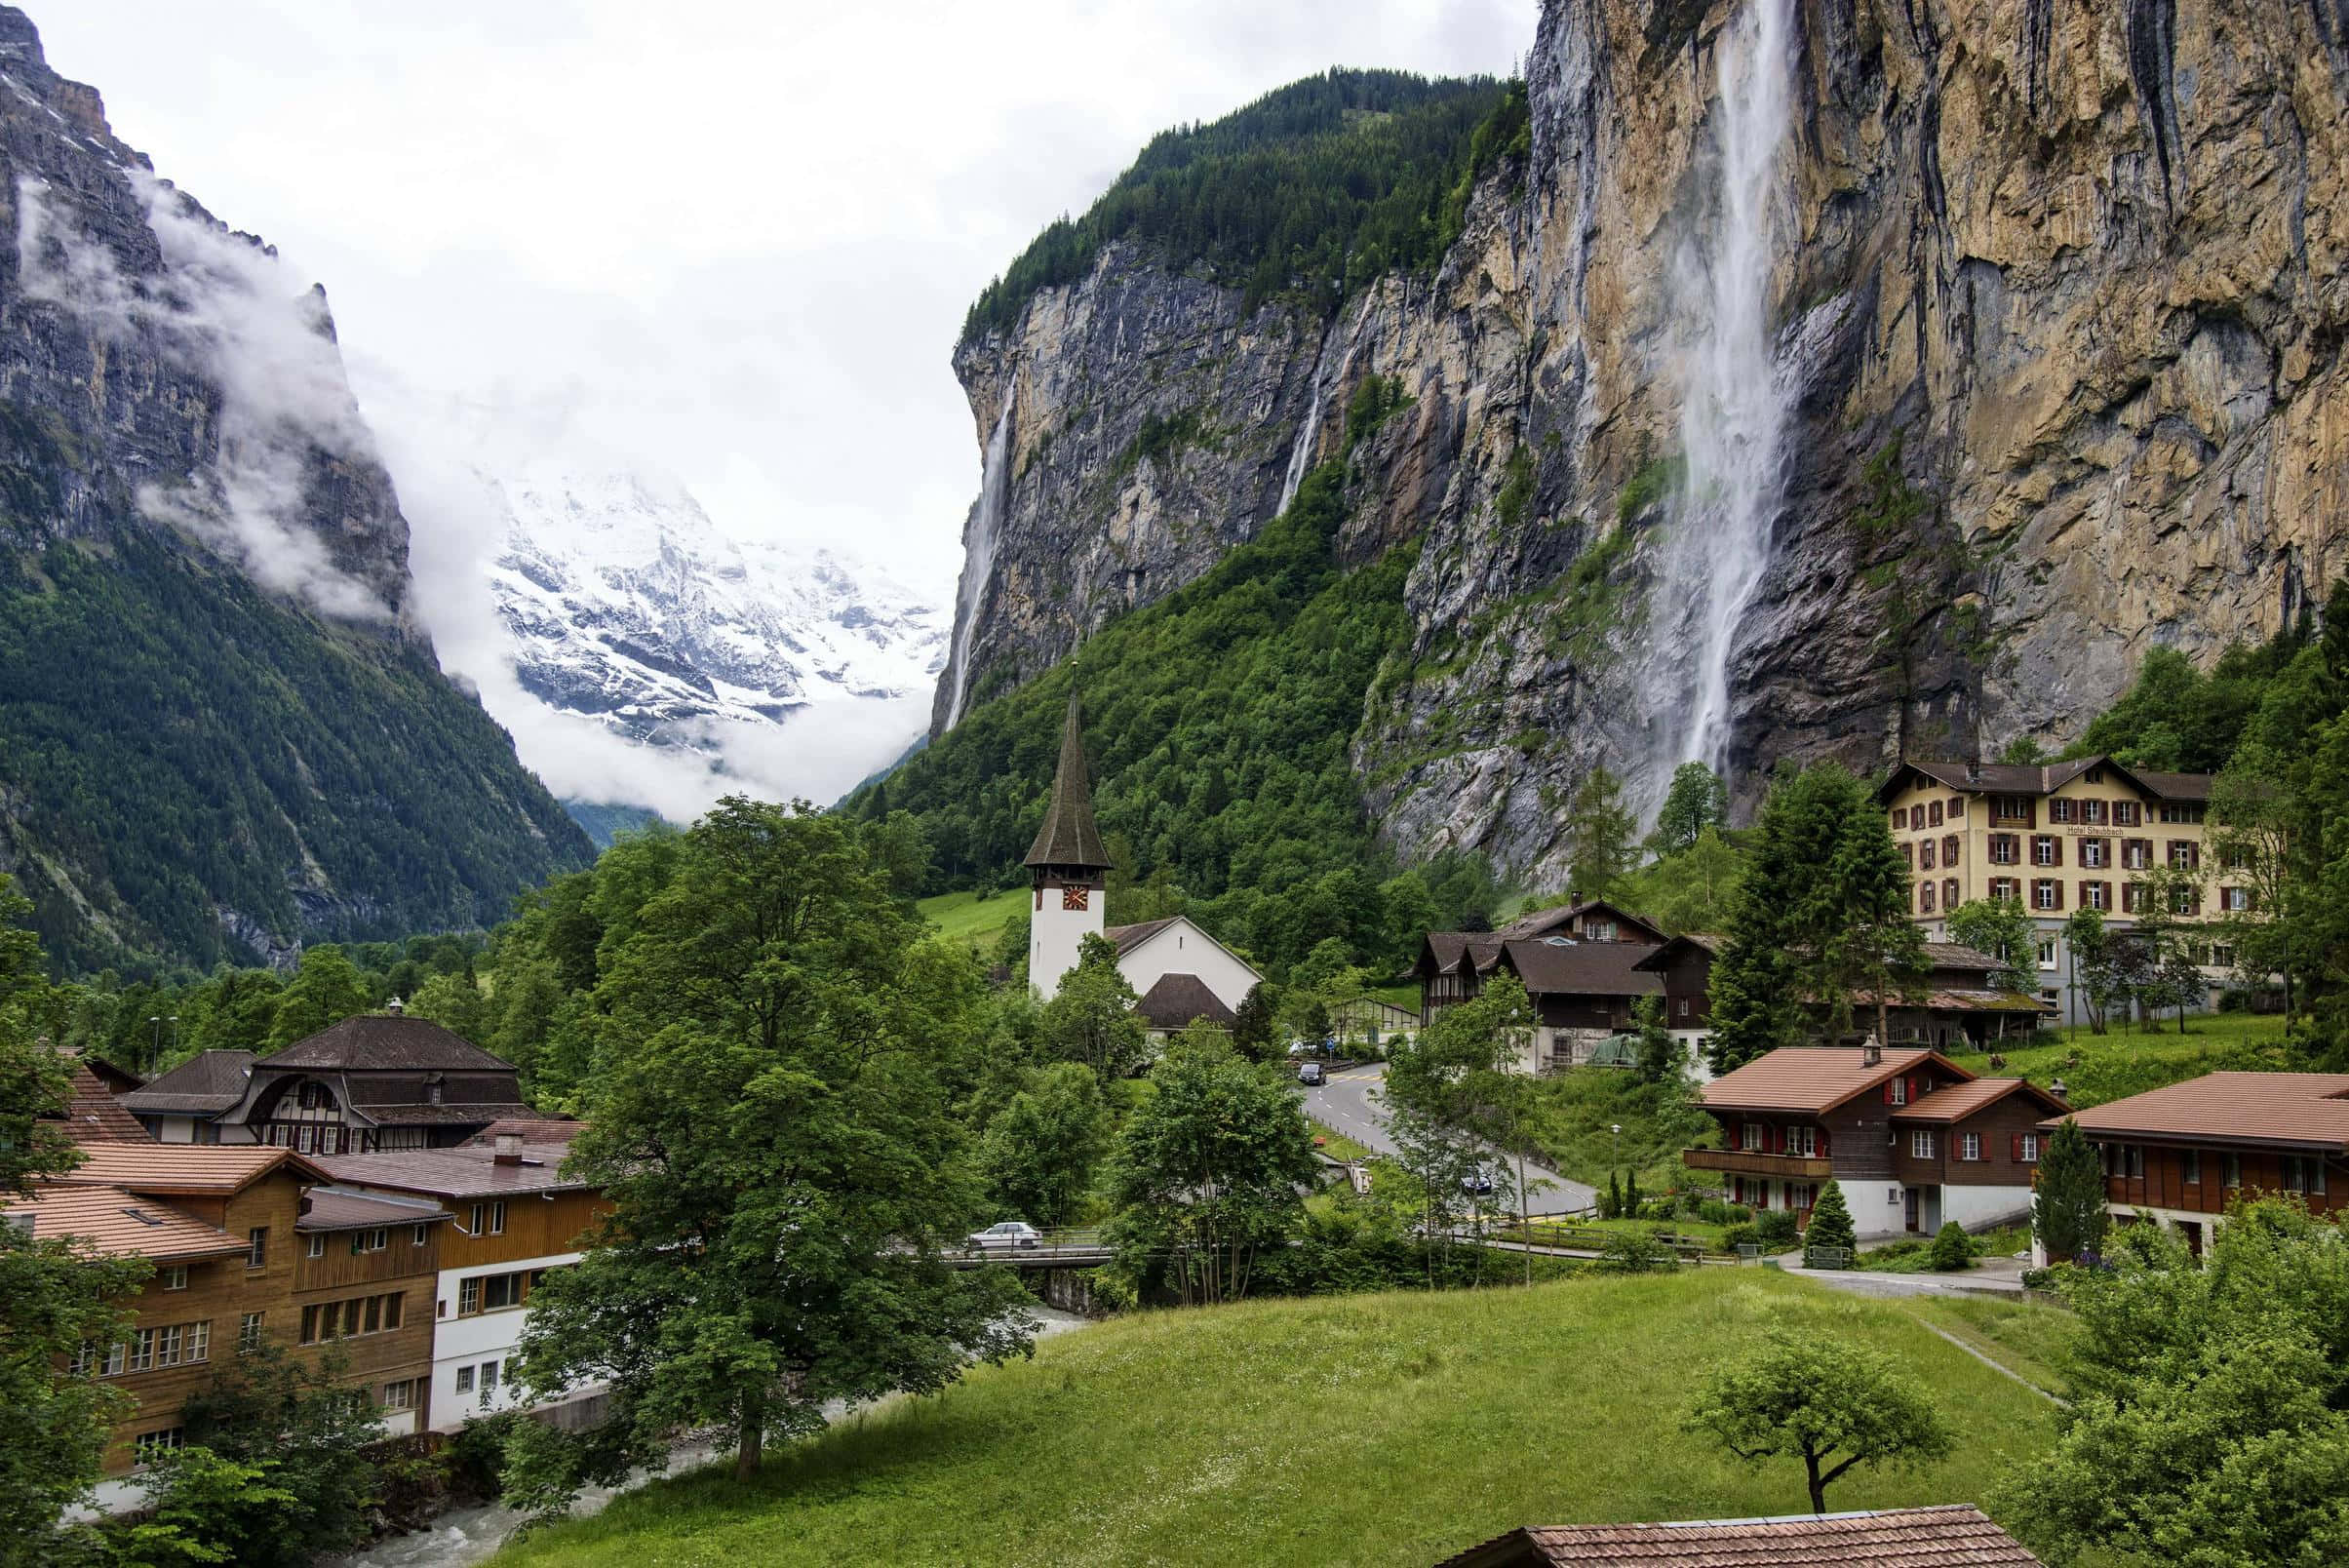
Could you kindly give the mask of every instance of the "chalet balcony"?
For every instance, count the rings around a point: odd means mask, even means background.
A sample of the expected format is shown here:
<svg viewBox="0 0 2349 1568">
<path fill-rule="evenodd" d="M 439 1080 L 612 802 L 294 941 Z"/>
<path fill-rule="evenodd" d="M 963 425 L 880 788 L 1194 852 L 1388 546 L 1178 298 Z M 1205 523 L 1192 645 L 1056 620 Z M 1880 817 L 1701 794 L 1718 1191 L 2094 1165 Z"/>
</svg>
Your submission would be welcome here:
<svg viewBox="0 0 2349 1568">
<path fill-rule="evenodd" d="M 1688 1168 L 1761 1177 L 1804 1181 L 1825 1180 L 1833 1174 L 1828 1157 L 1768 1154 L 1739 1150 L 1688 1149 L 1683 1151 L 1682 1161 Z"/>
</svg>

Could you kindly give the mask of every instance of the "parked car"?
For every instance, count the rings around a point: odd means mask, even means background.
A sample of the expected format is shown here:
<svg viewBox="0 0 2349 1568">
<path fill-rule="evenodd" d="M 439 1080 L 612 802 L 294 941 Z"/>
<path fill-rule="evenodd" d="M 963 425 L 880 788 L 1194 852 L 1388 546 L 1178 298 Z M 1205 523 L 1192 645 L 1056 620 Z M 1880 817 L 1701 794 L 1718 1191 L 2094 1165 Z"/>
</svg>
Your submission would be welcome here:
<svg viewBox="0 0 2349 1568">
<path fill-rule="evenodd" d="M 1026 1222 L 1008 1221 L 993 1225 L 966 1237 L 969 1246 L 982 1250 L 997 1248 L 1034 1248 L 1040 1244 L 1042 1237 L 1040 1233 Z"/>
<path fill-rule="evenodd" d="M 1297 1079 L 1301 1084 L 1309 1086 L 1317 1086 L 1326 1082 L 1326 1074 L 1322 1064 L 1314 1061 L 1307 1061 L 1298 1068 Z"/>
<path fill-rule="evenodd" d="M 1496 1183 L 1492 1169 L 1488 1166 L 1479 1166 L 1460 1177 L 1460 1184 L 1463 1191 L 1473 1196 L 1487 1196 L 1494 1192 Z"/>
</svg>

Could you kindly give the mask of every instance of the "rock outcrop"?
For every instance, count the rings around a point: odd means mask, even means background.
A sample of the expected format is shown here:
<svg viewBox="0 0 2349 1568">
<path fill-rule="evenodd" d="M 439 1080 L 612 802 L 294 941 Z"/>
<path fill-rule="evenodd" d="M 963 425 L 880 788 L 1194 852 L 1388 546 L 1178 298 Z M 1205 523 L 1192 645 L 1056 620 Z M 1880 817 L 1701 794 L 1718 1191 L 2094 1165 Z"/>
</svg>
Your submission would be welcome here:
<svg viewBox="0 0 2349 1568">
<path fill-rule="evenodd" d="M 1078 283 L 1038 292 L 1014 330 L 966 343 L 956 355 L 982 443 L 1012 389 L 1006 513 L 970 637 L 977 694 L 1044 669 L 1109 615 L 1175 589 L 1273 515 L 1294 454 L 1341 455 L 1347 404 L 1367 376 L 1392 377 L 1406 401 L 1350 451 L 1351 551 L 1416 537 L 1414 667 L 1381 682 L 1354 744 L 1372 811 L 1402 852 L 1473 846 L 1536 880 L 1558 871 L 1560 803 L 1601 763 L 1655 798 L 1695 682 L 1685 570 L 1704 541 L 1675 538 L 1685 356 L 1703 320 L 1689 273 L 1717 213 L 1718 55 L 1743 7 L 1791 4 L 1792 131 L 1779 163 L 1769 305 L 1789 410 L 1768 565 L 1731 643 L 1728 764 L 1741 802 L 1778 759 L 1830 757 L 1873 767 L 1900 751 L 2069 739 L 2160 643 L 2208 658 L 2300 617 L 2349 559 L 2349 7 L 2338 0 L 1548 0 L 1527 64 L 1532 148 L 1483 180 L 1462 236 L 1434 276 L 1389 276 L 1319 321 L 1274 301 L 1242 320 L 1237 292 L 1164 272 L 1132 246 L 1109 250 Z"/>
</svg>

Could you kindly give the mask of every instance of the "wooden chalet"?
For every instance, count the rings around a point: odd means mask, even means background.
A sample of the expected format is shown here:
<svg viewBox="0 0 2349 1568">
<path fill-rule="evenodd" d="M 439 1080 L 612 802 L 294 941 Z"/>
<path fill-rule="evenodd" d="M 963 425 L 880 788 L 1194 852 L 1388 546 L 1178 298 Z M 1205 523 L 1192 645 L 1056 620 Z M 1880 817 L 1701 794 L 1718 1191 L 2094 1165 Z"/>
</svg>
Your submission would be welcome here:
<svg viewBox="0 0 2349 1568">
<path fill-rule="evenodd" d="M 267 1144 L 320 1156 L 459 1145 L 499 1118 L 533 1115 L 522 1099 L 517 1069 L 435 1023 L 403 1015 L 396 1002 L 384 1013 L 352 1016 L 265 1058 L 225 1051 L 204 1053 L 119 1100 L 163 1142 Z"/>
<path fill-rule="evenodd" d="M 1950 1220 L 1975 1229 L 2026 1212 L 2046 1117 L 2063 1110 L 2061 1101 L 2018 1078 L 1980 1078 L 1931 1049 L 1829 1046 L 1777 1049 L 1705 1084 L 1701 1104 L 1721 1125 L 1723 1148 L 1685 1150 L 1684 1165 L 1722 1174 L 1731 1198 L 1759 1210 L 1790 1209 L 1804 1225 L 1824 1182 L 1839 1181 L 1860 1237 L 1932 1233 Z"/>
<path fill-rule="evenodd" d="M 2290 1195 L 2320 1215 L 2349 1207 L 2349 1074 L 2218 1072 L 2079 1112 L 2056 1108 L 2035 1129 L 2050 1134 L 2068 1115 L 2100 1152 L 2106 1176 L 2109 1212 L 2125 1223 L 2153 1222 L 2178 1232 L 2197 1256 L 2234 1199 L 2258 1193 Z"/>
<path fill-rule="evenodd" d="M 2009 964 L 1961 943 L 1926 942 L 1927 974 L 1915 989 L 1892 997 L 1887 1011 L 1888 1044 L 1945 1048 L 1961 1046 L 1988 1047 L 2004 1039 L 2034 1032 L 2055 1010 L 2044 1000 L 1995 983 Z M 1642 958 L 1640 966 L 1660 979 L 1668 1028 L 1700 1037 L 1709 1030 L 1709 975 L 1725 940 L 1713 935 L 1694 934 L 1671 938 Z M 1855 1017 L 1872 1034 L 1875 1017 L 1875 997 L 1856 993 L 1851 1000 Z"/>
<path fill-rule="evenodd" d="M 1540 1020 L 1523 1068 L 1528 1071 L 1546 1071 L 1582 1063 L 1608 1036 L 1629 1026 L 1632 1001 L 1662 990 L 1657 977 L 1634 967 L 1637 958 L 1667 940 L 1664 932 L 1646 919 L 1603 900 L 1586 900 L 1531 914 L 1494 932 L 1428 932 L 1413 973 L 1422 987 L 1422 1019 L 1429 1021 L 1443 1008 L 1480 996 L 1493 973 L 1506 968 L 1524 984 Z"/>
</svg>

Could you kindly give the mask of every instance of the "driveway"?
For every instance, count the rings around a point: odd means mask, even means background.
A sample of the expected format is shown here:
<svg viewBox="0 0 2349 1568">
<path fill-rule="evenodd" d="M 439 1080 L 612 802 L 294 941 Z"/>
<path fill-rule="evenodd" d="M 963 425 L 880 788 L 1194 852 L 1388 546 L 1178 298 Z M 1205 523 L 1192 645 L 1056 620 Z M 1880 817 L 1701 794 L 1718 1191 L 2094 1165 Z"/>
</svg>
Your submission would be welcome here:
<svg viewBox="0 0 2349 1568">
<path fill-rule="evenodd" d="M 1306 1110 L 1311 1117 L 1380 1154 L 1394 1156 L 1398 1153 L 1388 1131 L 1383 1097 L 1384 1064 L 1371 1064 L 1330 1076 L 1323 1085 L 1302 1088 Z M 1586 1209 L 1596 1204 L 1596 1191 L 1586 1184 L 1571 1181 L 1554 1171 L 1528 1161 L 1523 1168 L 1530 1191 L 1526 1207 L 1534 1214 L 1555 1214 Z"/>
</svg>

